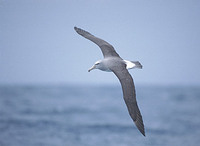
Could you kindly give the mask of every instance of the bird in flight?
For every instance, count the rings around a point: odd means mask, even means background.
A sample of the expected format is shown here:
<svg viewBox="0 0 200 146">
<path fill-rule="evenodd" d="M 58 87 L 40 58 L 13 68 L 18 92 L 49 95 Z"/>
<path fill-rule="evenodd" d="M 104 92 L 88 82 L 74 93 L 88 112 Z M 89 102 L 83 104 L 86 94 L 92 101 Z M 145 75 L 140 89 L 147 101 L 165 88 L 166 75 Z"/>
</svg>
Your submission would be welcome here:
<svg viewBox="0 0 200 146">
<path fill-rule="evenodd" d="M 139 109 L 138 105 L 137 105 L 135 88 L 134 84 L 133 79 L 130 74 L 129 75 L 128 69 L 138 68 L 142 69 L 142 66 L 139 61 L 133 61 L 123 60 L 115 50 L 114 47 L 107 42 L 99 38 L 80 28 L 74 27 L 75 31 L 80 35 L 93 42 L 100 47 L 104 57 L 104 59 L 96 61 L 95 64 L 87 71 L 89 72 L 94 69 L 99 69 L 103 71 L 112 72 L 117 76 L 121 84 L 123 93 L 123 97 L 125 102 L 126 103 L 129 114 L 140 132 L 145 136 L 145 132 L 144 127 L 142 116 Z"/>
</svg>

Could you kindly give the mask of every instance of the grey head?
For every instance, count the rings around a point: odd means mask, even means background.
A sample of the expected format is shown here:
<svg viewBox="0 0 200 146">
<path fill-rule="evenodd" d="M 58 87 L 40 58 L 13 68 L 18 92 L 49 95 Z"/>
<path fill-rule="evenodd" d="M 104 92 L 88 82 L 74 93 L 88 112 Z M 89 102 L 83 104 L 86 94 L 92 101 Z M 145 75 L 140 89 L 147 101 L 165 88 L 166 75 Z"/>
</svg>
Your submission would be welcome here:
<svg viewBox="0 0 200 146">
<path fill-rule="evenodd" d="M 98 61 L 96 61 L 94 65 L 90 68 L 89 68 L 88 72 L 89 72 L 94 69 L 99 69 L 101 65 L 100 65 L 102 61 L 100 60 Z"/>
<path fill-rule="evenodd" d="M 112 71 L 108 68 L 110 67 L 107 67 L 106 63 L 105 65 L 105 60 L 100 60 L 96 61 L 94 65 L 90 68 L 89 68 L 88 72 L 92 71 L 90 70 L 98 69 L 104 71 L 110 72 Z"/>
<path fill-rule="evenodd" d="M 75 31 L 80 35 L 93 42 L 99 46 L 103 54 L 104 58 L 103 60 L 100 60 L 95 63 L 88 71 L 90 71 L 94 69 L 99 69 L 105 71 L 112 71 L 118 78 L 121 84 L 123 93 L 124 100 L 126 104 L 129 114 L 140 132 L 145 136 L 145 132 L 144 127 L 142 116 L 139 109 L 138 105 L 137 105 L 135 88 L 133 80 L 127 69 L 129 68 L 127 62 L 122 59 L 115 50 L 114 47 L 107 42 L 93 35 L 86 31 L 76 27 L 74 27 Z M 139 64 L 135 62 L 132 62 L 133 63 L 140 68 L 142 68 L 142 66 L 136 64 Z M 129 60 L 128 63 L 132 63 Z M 131 66 L 135 66 L 133 65 L 131 64 Z"/>
</svg>

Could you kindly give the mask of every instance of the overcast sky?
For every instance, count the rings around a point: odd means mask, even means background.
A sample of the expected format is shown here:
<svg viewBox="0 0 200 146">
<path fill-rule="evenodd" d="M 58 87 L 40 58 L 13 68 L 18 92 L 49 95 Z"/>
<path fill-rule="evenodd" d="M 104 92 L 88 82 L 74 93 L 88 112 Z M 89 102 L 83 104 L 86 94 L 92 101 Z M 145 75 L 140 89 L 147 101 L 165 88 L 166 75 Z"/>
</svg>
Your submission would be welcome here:
<svg viewBox="0 0 200 146">
<path fill-rule="evenodd" d="M 143 66 L 143 70 L 137 69 L 129 71 L 137 84 L 180 84 L 189 85 L 196 84 L 200 85 L 200 0 L 138 0 L 97 0 L 0 0 L 0 84 L 33 84 L 44 83 L 42 84 L 54 83 L 93 84 L 91 83 L 100 84 L 104 83 L 109 84 L 114 84 L 119 82 L 114 74 L 95 70 L 89 73 L 87 71 L 95 62 L 103 57 L 101 51 L 96 45 L 77 34 L 72 27 L 76 26 L 82 28 L 112 44 L 121 57 L 127 60 L 139 60 Z"/>
</svg>

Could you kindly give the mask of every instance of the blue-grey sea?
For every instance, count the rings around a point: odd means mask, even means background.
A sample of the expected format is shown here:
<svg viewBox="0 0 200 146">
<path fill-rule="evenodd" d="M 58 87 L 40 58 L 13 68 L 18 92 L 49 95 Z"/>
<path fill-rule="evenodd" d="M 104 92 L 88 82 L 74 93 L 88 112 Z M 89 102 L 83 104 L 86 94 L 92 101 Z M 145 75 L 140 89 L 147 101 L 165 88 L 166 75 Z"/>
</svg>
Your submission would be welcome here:
<svg viewBox="0 0 200 146">
<path fill-rule="evenodd" d="M 138 104 L 142 114 L 146 132 L 145 138 L 136 128 L 129 115 L 122 96 L 121 86 L 101 85 L 97 86 L 87 85 L 47 85 L 35 86 L 37 85 L 11 86 L 0 86 L 0 146 L 200 146 L 200 87 L 196 86 L 187 87 L 181 86 L 136 86 Z"/>
</svg>

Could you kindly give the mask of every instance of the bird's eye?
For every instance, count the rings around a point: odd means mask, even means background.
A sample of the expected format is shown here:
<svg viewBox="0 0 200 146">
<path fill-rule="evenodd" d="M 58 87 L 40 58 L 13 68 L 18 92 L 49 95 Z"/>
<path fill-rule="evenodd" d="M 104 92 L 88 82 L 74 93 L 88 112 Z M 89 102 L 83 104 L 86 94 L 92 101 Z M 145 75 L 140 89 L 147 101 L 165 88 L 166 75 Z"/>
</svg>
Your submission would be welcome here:
<svg viewBox="0 0 200 146">
<path fill-rule="evenodd" d="M 99 65 L 99 63 L 94 64 L 97 65 Z"/>
</svg>

